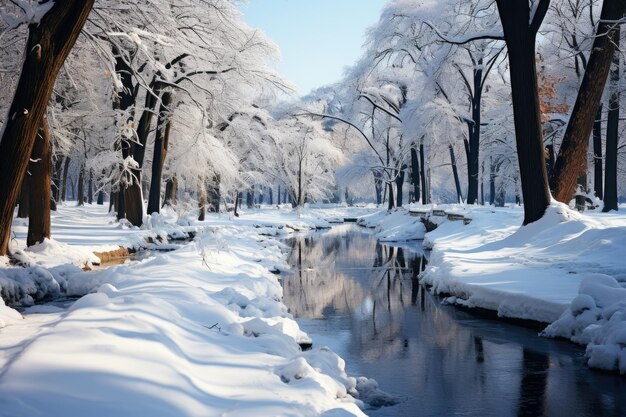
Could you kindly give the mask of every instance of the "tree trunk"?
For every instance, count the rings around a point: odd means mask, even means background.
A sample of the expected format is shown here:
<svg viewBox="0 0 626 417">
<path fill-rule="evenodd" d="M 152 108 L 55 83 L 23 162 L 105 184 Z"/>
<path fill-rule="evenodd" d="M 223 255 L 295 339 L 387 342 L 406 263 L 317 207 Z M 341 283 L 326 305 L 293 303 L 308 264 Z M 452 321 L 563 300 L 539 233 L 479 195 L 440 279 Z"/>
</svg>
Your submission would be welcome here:
<svg viewBox="0 0 626 417">
<path fill-rule="evenodd" d="M 51 210 L 57 211 L 57 205 L 61 200 L 61 186 L 63 163 L 65 158 L 62 156 L 58 156 L 54 162 L 53 175 L 51 187 L 51 197 L 54 203 L 55 204 L 51 204 Z"/>
<path fill-rule="evenodd" d="M 51 162 L 50 135 L 47 120 L 44 118 L 42 122 L 42 127 L 35 140 L 31 160 L 36 162 L 32 162 L 30 170 L 31 176 L 29 197 L 30 203 L 29 223 L 27 237 L 27 246 L 32 246 L 42 242 L 51 235 L 50 214 L 51 186 Z"/>
<path fill-rule="evenodd" d="M 88 199 L 88 204 L 92 204 L 93 202 L 93 172 L 90 168 L 89 172 L 88 187 L 87 197 Z"/>
<path fill-rule="evenodd" d="M 600 103 L 610 68 L 615 48 L 615 43 L 619 36 L 618 25 L 611 23 L 622 18 L 626 10 L 626 0 L 604 0 L 599 23 L 592 49 L 577 97 L 559 152 L 555 166 L 555 175 L 553 185 L 554 195 L 557 200 L 567 204 L 572 198 L 576 189 L 577 179 L 587 170 L 587 155 L 589 139 Z"/>
<path fill-rule="evenodd" d="M 254 207 L 254 188 L 253 188 L 247 192 L 246 199 L 246 207 L 250 209 Z"/>
<path fill-rule="evenodd" d="M 235 217 L 239 217 L 238 209 L 240 204 L 241 198 L 241 194 L 240 192 L 236 192 L 235 205 L 234 209 L 234 213 Z"/>
<path fill-rule="evenodd" d="M 390 182 L 388 184 L 387 182 L 388 196 L 388 210 L 392 210 L 394 207 L 394 201 L 393 184 L 394 183 Z"/>
<path fill-rule="evenodd" d="M 496 168 L 492 158 L 490 158 L 490 205 L 494 205 L 496 197 L 496 189 L 495 184 L 496 172 Z"/>
<path fill-rule="evenodd" d="M 472 118 L 473 122 L 470 129 L 469 141 L 467 149 L 468 175 L 468 185 L 467 204 L 475 204 L 478 197 L 479 158 L 481 111 L 482 89 L 482 80 L 483 72 L 482 67 L 483 61 L 480 57 L 477 64 L 473 72 L 473 96 L 471 101 L 472 109 Z M 461 194 L 458 201 L 462 202 L 462 196 Z"/>
<path fill-rule="evenodd" d="M 270 186 L 268 195 L 269 201 L 268 200 L 269 205 L 273 205 L 273 190 Z"/>
<path fill-rule="evenodd" d="M 208 186 L 208 208 L 209 212 L 214 213 L 219 213 L 220 209 L 220 202 L 221 198 L 220 187 L 220 175 L 215 175 L 212 179 Z"/>
<path fill-rule="evenodd" d="M 449 149 L 451 161 L 452 171 L 456 189 L 457 195 L 457 203 L 462 203 L 463 199 L 462 198 L 462 193 L 458 173 L 455 156 L 454 151 L 452 145 L 449 145 Z"/>
<path fill-rule="evenodd" d="M 84 178 L 85 166 L 84 162 L 83 162 L 80 167 L 78 181 L 78 196 L 77 203 L 80 207 L 84 205 Z"/>
<path fill-rule="evenodd" d="M 169 139 L 171 131 L 171 125 L 170 116 L 168 108 L 171 102 L 172 96 L 172 92 L 166 92 L 163 95 L 159 111 L 153 154 L 151 178 L 151 183 L 150 187 L 147 214 L 160 213 L 160 199 L 162 179 L 162 174 L 169 144 Z M 166 195 L 167 193 L 167 184 L 166 186 Z"/>
<path fill-rule="evenodd" d="M 411 147 L 411 164 L 412 168 L 411 171 L 412 177 L 412 181 L 414 188 L 413 202 L 417 202 L 420 198 L 420 166 L 417 151 L 415 147 Z"/>
<path fill-rule="evenodd" d="M 619 106 L 620 98 L 619 86 L 620 80 L 620 54 L 619 50 L 615 50 L 613 57 L 613 66 L 611 70 L 609 103 L 606 138 L 606 149 L 604 200 L 604 205 L 603 212 L 608 212 L 612 210 L 618 211 L 617 178 L 617 157 L 619 137 L 619 124 L 620 110 Z M 619 31 L 615 37 L 615 41 L 619 43 Z"/>
<path fill-rule="evenodd" d="M 534 14 L 533 23 L 530 19 L 529 0 L 496 0 L 507 46 L 508 52 L 516 141 L 524 205 L 524 225 L 537 221 L 543 216 L 551 200 L 547 176 L 541 123 L 535 62 L 536 57 L 535 50 L 536 32 L 540 23 L 536 19 L 545 15 L 549 2 L 545 0 L 540 0 Z"/>
<path fill-rule="evenodd" d="M 576 209 L 580 212 L 584 211 L 586 207 L 586 199 L 584 195 L 576 195 L 575 200 Z M 587 193 L 587 174 L 585 173 L 579 177 L 577 181 L 577 185 L 578 185 L 582 193 Z"/>
<path fill-rule="evenodd" d="M 30 206 L 30 190 L 31 174 L 28 170 L 22 183 L 20 191 L 19 204 L 17 216 L 19 218 L 29 218 Z M 29 162 L 29 169 L 31 164 Z"/>
<path fill-rule="evenodd" d="M 95 0 L 67 0 L 63 2 L 55 2 L 38 23 L 30 24 L 25 56 L 19 80 L 3 131 L 0 143 L 0 214 L 0 255 L 7 254 L 14 208 L 20 191 L 34 143 L 39 130 L 59 71 L 82 29 Z"/>
<path fill-rule="evenodd" d="M 207 203 L 206 192 L 206 187 L 204 183 L 204 181 L 201 181 L 198 186 L 198 191 L 197 189 L 198 197 L 198 204 L 199 212 L 198 221 L 204 221 L 205 219 L 206 207 Z"/>
<path fill-rule="evenodd" d="M 104 205 L 104 193 L 102 190 L 98 192 L 97 201 L 97 205 Z"/>
<path fill-rule="evenodd" d="M 61 193 L 60 197 L 61 201 L 66 201 L 67 187 L 67 183 L 69 167 L 71 159 L 68 155 L 65 159 L 63 171 L 62 186 Z"/>
<path fill-rule="evenodd" d="M 602 104 L 600 104 L 593 127 L 593 140 L 594 162 L 594 189 L 596 197 L 603 200 L 603 168 L 602 135 Z"/>
<path fill-rule="evenodd" d="M 425 167 L 425 163 L 424 148 L 423 144 L 420 144 L 420 175 L 421 179 L 422 197 L 422 204 L 429 204 L 427 190 L 426 182 Z"/>
<path fill-rule="evenodd" d="M 380 172 L 376 171 L 373 171 L 374 182 L 376 198 L 376 204 L 380 206 L 383 202 L 383 183 Z"/>
<path fill-rule="evenodd" d="M 403 165 L 402 168 L 397 174 L 395 182 L 396 182 L 396 197 L 397 201 L 396 203 L 396 207 L 402 207 L 403 203 L 403 186 L 405 178 L 405 175 L 406 165 Z"/>
<path fill-rule="evenodd" d="M 171 205 L 176 203 L 177 199 L 178 182 L 176 177 L 172 177 L 166 181 L 165 195 L 163 205 Z"/>
</svg>

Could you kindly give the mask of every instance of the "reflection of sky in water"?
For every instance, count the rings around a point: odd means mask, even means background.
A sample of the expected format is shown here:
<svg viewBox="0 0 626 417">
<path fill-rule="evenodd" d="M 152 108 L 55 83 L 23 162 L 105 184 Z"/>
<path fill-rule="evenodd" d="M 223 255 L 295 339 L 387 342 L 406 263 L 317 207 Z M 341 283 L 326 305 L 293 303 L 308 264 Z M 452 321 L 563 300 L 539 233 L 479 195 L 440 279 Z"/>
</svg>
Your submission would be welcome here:
<svg viewBox="0 0 626 417">
<path fill-rule="evenodd" d="M 626 416 L 626 381 L 620 377 L 592 372 L 585 367 L 582 349 L 567 343 L 539 338 L 534 331 L 497 322 L 478 319 L 449 306 L 440 306 L 439 300 L 419 286 L 414 272 L 421 268 L 418 244 L 397 248 L 381 245 L 367 232 L 353 225 L 336 227 L 331 231 L 302 236 L 289 240 L 293 247 L 289 261 L 294 268 L 291 274 L 284 277 L 284 302 L 298 319 L 301 326 L 313 339 L 315 346 L 329 346 L 346 360 L 348 373 L 376 378 L 383 390 L 403 396 L 407 400 L 396 406 L 366 412 L 376 416 L 536 416 Z"/>
</svg>

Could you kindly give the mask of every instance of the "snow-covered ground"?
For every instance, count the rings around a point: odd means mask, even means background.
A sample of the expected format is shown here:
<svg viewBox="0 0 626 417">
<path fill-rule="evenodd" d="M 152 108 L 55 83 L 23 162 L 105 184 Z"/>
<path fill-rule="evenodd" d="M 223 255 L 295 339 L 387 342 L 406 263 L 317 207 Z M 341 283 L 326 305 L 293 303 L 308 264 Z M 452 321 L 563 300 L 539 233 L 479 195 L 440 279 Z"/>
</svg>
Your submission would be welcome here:
<svg viewBox="0 0 626 417">
<path fill-rule="evenodd" d="M 48 296 L 84 296 L 67 308 L 49 304 L 27 307 L 21 312 L 0 305 L 0 415 L 13 417 L 54 415 L 73 416 L 200 416 L 217 415 L 240 416 L 314 416 L 360 416 L 364 393 L 375 395 L 375 381 L 350 377 L 345 373 L 343 360 L 322 346 L 303 353 L 299 344 L 311 342 L 281 304 L 282 288 L 271 270 L 283 268 L 287 248 L 272 236 L 298 230 L 329 226 L 328 220 L 354 216 L 356 210 L 338 207 L 326 210 L 311 208 L 295 214 L 290 210 L 254 210 L 235 220 L 229 214 L 209 215 L 206 223 L 166 215 L 150 220 L 144 229 L 122 227 L 99 206 L 62 207 L 53 219 L 53 241 L 28 251 L 22 247 L 25 228 L 20 219 L 13 248 L 31 266 L 27 268 L 8 265 L 6 258 L 0 270 L 0 286 L 15 285 L 13 302 L 28 306 L 19 296 L 37 299 L 37 292 L 47 292 Z M 173 252 L 159 253 L 140 261 L 85 273 L 79 266 L 90 259 L 75 254 L 124 246 L 143 247 L 148 237 L 174 235 L 191 230 L 198 234 L 193 242 Z"/>
</svg>

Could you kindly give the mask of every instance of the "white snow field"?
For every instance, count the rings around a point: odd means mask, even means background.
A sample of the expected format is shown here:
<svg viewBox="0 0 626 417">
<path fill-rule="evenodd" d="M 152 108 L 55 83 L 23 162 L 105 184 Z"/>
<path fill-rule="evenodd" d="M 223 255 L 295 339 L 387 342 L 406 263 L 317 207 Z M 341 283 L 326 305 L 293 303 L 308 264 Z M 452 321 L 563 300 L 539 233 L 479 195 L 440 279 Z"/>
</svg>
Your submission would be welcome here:
<svg viewBox="0 0 626 417">
<path fill-rule="evenodd" d="M 0 286 L 14 285 L 14 301 L 23 307 L 32 304 L 39 290 L 51 296 L 86 294 L 67 309 L 61 303 L 30 306 L 21 312 L 0 305 L 0 416 L 62 416 L 363 416 L 358 389 L 369 393 L 375 381 L 350 377 L 344 372 L 344 361 L 326 347 L 316 347 L 304 353 L 298 344 L 310 342 L 281 302 L 282 290 L 276 275 L 269 270 L 283 267 L 288 248 L 278 240 L 266 236 L 329 225 L 314 208 L 297 215 L 290 210 L 259 210 L 234 220 L 228 215 L 209 216 L 208 222 L 176 221 L 173 213 L 151 219 L 145 230 L 122 227 L 101 206 L 73 207 L 68 205 L 53 216 L 53 240 L 33 249 L 18 251 L 28 268 L 10 266 L 6 257 L 0 270 Z M 118 245 L 145 246 L 144 237 L 181 233 L 193 229 L 198 234 L 193 242 L 169 253 L 159 253 L 137 262 L 86 273 L 80 269 L 91 250 L 115 249 Z M 17 226 L 13 251 L 21 247 L 26 227 Z M 322 213 L 327 217 L 349 216 L 350 209 L 339 208 Z"/>
</svg>

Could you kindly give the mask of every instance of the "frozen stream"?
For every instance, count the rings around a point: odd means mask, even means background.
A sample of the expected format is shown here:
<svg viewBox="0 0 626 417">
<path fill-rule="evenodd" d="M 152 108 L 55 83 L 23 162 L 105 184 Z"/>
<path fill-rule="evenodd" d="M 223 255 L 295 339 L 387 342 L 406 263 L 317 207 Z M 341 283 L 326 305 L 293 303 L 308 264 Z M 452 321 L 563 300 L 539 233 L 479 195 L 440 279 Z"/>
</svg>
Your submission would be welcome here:
<svg viewBox="0 0 626 417">
<path fill-rule="evenodd" d="M 626 416 L 626 378 L 589 371 L 584 362 L 584 349 L 567 342 L 538 338 L 536 331 L 492 320 L 481 319 L 450 306 L 442 306 L 439 299 L 426 291 L 416 282 L 423 254 L 419 242 L 400 248 L 379 244 L 369 232 L 354 225 L 343 225 L 327 231 L 299 236 L 288 241 L 294 247 L 289 259 L 294 271 L 283 276 L 284 302 L 297 319 L 302 329 L 313 338 L 314 346 L 328 346 L 346 360 L 347 374 L 377 379 L 381 389 L 402 398 L 398 405 L 366 411 L 373 416 L 495 416 Z"/>
</svg>

